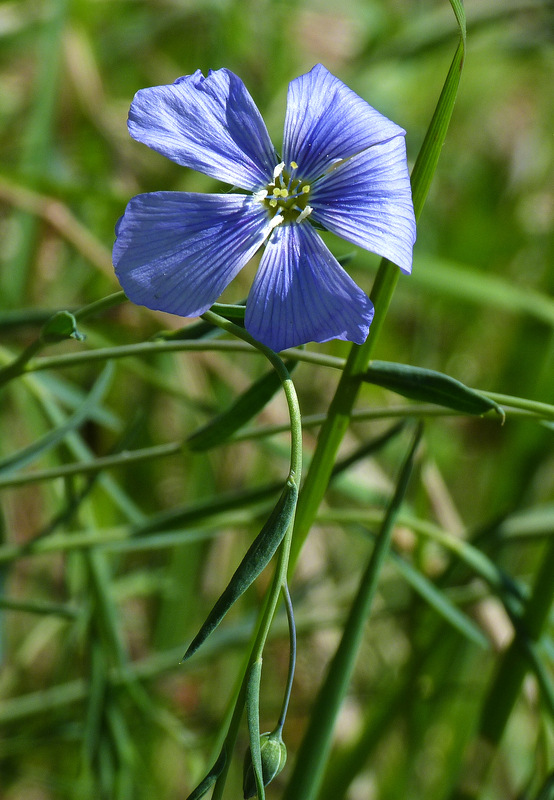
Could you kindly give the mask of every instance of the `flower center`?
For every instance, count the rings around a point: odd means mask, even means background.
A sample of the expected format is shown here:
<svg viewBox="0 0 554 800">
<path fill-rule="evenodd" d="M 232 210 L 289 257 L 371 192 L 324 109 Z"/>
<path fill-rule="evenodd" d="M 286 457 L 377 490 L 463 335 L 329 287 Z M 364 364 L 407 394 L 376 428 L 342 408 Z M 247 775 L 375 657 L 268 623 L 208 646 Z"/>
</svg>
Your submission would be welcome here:
<svg viewBox="0 0 554 800">
<path fill-rule="evenodd" d="M 311 186 L 295 176 L 299 165 L 292 161 L 288 170 L 283 162 L 276 166 L 274 172 L 274 180 L 264 189 L 254 195 L 268 210 L 272 218 L 272 228 L 284 222 L 291 223 L 299 223 L 306 219 L 312 212 L 312 208 L 308 203 Z"/>
</svg>

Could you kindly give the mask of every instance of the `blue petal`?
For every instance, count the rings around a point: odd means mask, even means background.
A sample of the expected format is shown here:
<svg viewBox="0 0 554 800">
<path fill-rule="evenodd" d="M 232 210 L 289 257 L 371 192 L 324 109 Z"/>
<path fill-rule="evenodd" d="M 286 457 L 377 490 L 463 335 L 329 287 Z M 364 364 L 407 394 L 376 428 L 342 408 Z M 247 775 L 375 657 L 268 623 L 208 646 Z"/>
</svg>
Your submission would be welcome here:
<svg viewBox="0 0 554 800">
<path fill-rule="evenodd" d="M 313 209 L 311 218 L 322 224 L 331 231 L 353 243 L 387 258 L 407 273 L 411 272 L 413 246 L 416 236 L 416 227 L 403 137 L 396 137 L 388 142 L 374 146 L 345 162 L 313 184 L 309 202 Z"/>
<path fill-rule="evenodd" d="M 304 222 L 281 225 L 274 229 L 268 242 L 246 304 L 245 323 L 247 330 L 257 339 L 277 352 L 284 349 L 311 341 L 323 342 L 334 338 L 353 341 L 359 344 L 365 342 L 373 315 L 373 306 L 366 294 L 357 286 L 340 265 L 311 226 Z"/>
<path fill-rule="evenodd" d="M 131 105 L 128 124 L 131 136 L 179 164 L 199 171 L 219 180 L 250 190 L 259 189 L 272 180 L 273 170 L 278 161 L 263 119 L 242 81 L 226 68 L 208 72 L 205 78 L 199 69 L 192 75 L 182 77 L 173 84 L 154 87 L 138 91 Z"/>
<path fill-rule="evenodd" d="M 319 63 L 308 73 L 292 81 L 289 85 L 284 133 L 283 159 L 287 165 L 293 160 L 299 165 L 297 176 L 309 181 L 323 174 L 333 163 L 350 157 L 373 145 L 405 134 L 404 130 L 379 113 Z"/>
<path fill-rule="evenodd" d="M 196 316 L 207 310 L 244 265 L 248 262 L 267 236 L 270 229 L 268 215 L 262 205 L 250 197 L 233 194 L 218 195 L 170 192 L 137 195 L 130 202 L 118 226 L 113 258 L 116 274 L 128 298 L 137 304 L 183 316 Z"/>
</svg>

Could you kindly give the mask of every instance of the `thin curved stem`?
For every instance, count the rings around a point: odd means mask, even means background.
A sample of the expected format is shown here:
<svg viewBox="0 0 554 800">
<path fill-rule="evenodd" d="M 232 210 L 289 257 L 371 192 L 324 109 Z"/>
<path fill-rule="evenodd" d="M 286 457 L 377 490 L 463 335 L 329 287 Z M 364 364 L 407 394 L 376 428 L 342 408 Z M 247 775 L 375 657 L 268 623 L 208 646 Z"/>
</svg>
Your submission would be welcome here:
<svg viewBox="0 0 554 800">
<path fill-rule="evenodd" d="M 285 581 L 282 586 L 283 595 L 287 616 L 289 631 L 289 664 L 286 687 L 282 706 L 277 725 L 277 729 L 280 733 L 284 725 L 290 699 L 292 688 L 296 663 L 296 628 L 293 607 L 287 582 Z"/>
<path fill-rule="evenodd" d="M 286 582 L 294 523 L 294 517 L 279 548 L 277 566 L 263 606 L 235 707 L 223 746 L 228 754 L 234 745 L 246 699 L 250 673 L 251 669 L 257 662 L 261 663 L 264 647 L 277 606 L 280 592 Z M 280 378 L 288 406 L 290 419 L 291 443 L 290 469 L 288 479 L 298 486 L 301 480 L 302 460 L 302 433 L 300 409 L 294 385 L 284 364 L 276 353 L 255 340 L 247 331 L 212 311 L 208 311 L 203 315 L 203 319 L 231 333 L 259 350 L 270 362 Z M 215 783 L 212 800 L 221 800 L 227 774 L 226 767 Z M 249 729 L 255 728 L 250 721 Z"/>
</svg>

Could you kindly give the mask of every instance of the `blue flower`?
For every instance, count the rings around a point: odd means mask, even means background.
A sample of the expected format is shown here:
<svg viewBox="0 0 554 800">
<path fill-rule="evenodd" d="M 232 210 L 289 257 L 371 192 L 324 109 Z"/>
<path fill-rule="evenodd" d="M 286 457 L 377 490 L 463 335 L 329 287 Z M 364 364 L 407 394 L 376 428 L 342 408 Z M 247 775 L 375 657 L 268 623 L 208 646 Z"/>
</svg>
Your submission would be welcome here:
<svg viewBox="0 0 554 800">
<path fill-rule="evenodd" d="M 390 259 L 408 274 L 411 268 L 415 223 L 405 151 L 404 130 L 379 113 L 319 64 L 289 84 L 282 159 L 276 152 L 260 114 L 242 81 L 228 69 L 211 70 L 205 78 L 200 70 L 171 84 L 139 90 L 131 105 L 128 124 L 131 136 L 177 163 L 242 189 L 246 193 L 206 194 L 162 191 L 134 196 L 117 226 L 113 257 L 116 274 L 132 302 L 186 317 L 199 316 L 212 305 L 235 276 L 263 245 L 263 255 L 246 303 L 245 326 L 256 339 L 277 351 L 311 341 L 322 342 L 335 338 L 364 343 L 374 313 L 371 301 L 346 273 L 324 243 L 312 222 L 359 246 Z"/>
</svg>

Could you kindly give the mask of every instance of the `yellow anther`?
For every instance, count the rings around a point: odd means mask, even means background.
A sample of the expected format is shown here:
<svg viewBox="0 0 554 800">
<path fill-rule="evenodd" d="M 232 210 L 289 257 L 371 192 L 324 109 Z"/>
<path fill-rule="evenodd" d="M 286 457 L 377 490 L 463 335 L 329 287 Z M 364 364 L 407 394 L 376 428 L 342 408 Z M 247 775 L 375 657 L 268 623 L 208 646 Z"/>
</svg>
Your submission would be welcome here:
<svg viewBox="0 0 554 800">
<path fill-rule="evenodd" d="M 294 161 L 291 161 L 290 164 L 291 169 L 296 170 L 298 168 L 298 164 Z"/>
<path fill-rule="evenodd" d="M 273 208 L 274 208 L 278 205 L 278 201 L 275 199 L 273 199 L 269 201 L 269 205 Z"/>
<path fill-rule="evenodd" d="M 310 192 L 310 188 L 312 188 L 308 185 L 304 185 L 301 190 L 303 192 L 301 193 L 307 194 Z"/>
<path fill-rule="evenodd" d="M 287 188 L 282 188 L 280 192 L 281 197 L 285 198 L 288 197 L 289 193 Z"/>
</svg>

